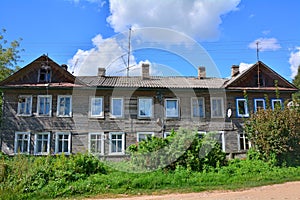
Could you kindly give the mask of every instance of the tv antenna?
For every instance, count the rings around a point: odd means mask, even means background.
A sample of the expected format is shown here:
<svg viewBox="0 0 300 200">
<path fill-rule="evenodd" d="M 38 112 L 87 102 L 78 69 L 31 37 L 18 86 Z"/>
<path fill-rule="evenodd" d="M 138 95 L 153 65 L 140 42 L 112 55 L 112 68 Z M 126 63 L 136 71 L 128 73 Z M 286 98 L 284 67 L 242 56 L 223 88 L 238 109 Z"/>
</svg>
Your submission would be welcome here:
<svg viewBox="0 0 300 200">
<path fill-rule="evenodd" d="M 259 46 L 260 42 L 258 41 L 256 41 L 256 46 L 257 48 L 256 49 L 257 61 L 259 61 L 259 50 L 260 50 Z"/>
<path fill-rule="evenodd" d="M 128 36 L 128 50 L 127 65 L 127 69 L 126 67 L 127 71 L 127 78 L 129 75 L 130 62 L 130 58 L 131 46 L 131 34 L 132 30 L 130 26 Z"/>
</svg>

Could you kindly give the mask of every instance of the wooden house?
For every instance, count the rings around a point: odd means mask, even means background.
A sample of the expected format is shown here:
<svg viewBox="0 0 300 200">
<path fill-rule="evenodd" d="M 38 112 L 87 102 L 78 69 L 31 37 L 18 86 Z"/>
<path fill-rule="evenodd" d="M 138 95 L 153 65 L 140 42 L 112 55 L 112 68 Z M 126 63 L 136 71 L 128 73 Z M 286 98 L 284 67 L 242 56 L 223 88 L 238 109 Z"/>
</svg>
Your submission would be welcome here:
<svg viewBox="0 0 300 200">
<path fill-rule="evenodd" d="M 166 137 L 172 129 L 176 130 L 181 127 L 197 130 L 201 135 L 214 130 L 217 134 L 223 150 L 228 154 L 235 155 L 245 153 L 250 145 L 243 131 L 244 120 L 252 113 L 259 109 L 266 109 L 268 101 L 273 108 L 277 103 L 283 106 L 283 102 L 291 99 L 291 95 L 298 89 L 262 62 L 258 62 L 243 72 L 239 71 L 239 66 L 232 66 L 232 74 L 230 78 L 220 78 L 206 77 L 205 67 L 198 68 L 198 75 L 194 77 L 165 77 L 149 76 L 149 65 L 145 64 L 142 67 L 142 75 L 133 77 L 117 76 L 105 76 L 105 68 L 99 68 L 97 76 L 74 76 L 67 71 L 67 66 L 58 64 L 44 54 L 0 83 L 0 88 L 3 94 L 3 110 L 1 130 L 1 151 L 7 154 L 26 153 L 36 155 L 58 154 L 63 153 L 68 154 L 80 152 L 90 152 L 103 158 L 118 159 L 126 156 L 126 149 L 129 145 L 140 141 L 150 136 Z M 276 98 L 276 87 L 280 93 L 280 98 Z"/>
</svg>

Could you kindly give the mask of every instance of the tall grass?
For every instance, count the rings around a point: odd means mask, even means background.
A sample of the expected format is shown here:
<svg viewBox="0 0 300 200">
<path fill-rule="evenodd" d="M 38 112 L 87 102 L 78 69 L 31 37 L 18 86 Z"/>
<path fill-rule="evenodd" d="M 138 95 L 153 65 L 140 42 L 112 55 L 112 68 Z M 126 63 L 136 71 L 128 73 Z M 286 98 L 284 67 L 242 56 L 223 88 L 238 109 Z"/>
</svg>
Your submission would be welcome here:
<svg viewBox="0 0 300 200">
<path fill-rule="evenodd" d="M 11 158 L 1 155 L 0 158 L 0 195 L 0 199 L 46 199 L 74 197 L 83 197 L 101 195 L 108 195 L 127 194 L 131 195 L 138 194 L 161 193 L 172 192 L 197 192 L 205 190 L 224 189 L 235 189 L 283 182 L 287 181 L 300 180 L 300 167 L 279 167 L 257 160 L 233 160 L 229 161 L 227 166 L 213 168 L 209 168 L 202 172 L 191 171 L 179 166 L 174 170 L 161 170 L 145 173 L 128 173 L 116 170 L 101 163 L 98 159 L 88 155 L 79 154 L 68 157 L 63 155 L 57 156 L 38 157 L 18 155 L 18 156 Z"/>
</svg>

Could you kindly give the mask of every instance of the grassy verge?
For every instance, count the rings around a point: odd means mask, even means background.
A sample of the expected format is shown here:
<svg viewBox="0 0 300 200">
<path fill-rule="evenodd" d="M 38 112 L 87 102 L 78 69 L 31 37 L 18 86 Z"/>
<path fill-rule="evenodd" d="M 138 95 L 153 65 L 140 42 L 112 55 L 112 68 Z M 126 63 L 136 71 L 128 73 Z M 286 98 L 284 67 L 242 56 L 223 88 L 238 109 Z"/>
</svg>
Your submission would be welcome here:
<svg viewBox="0 0 300 200">
<path fill-rule="evenodd" d="M 65 198 L 80 198 L 96 196 L 116 196 L 121 195 L 162 194 L 175 192 L 177 193 L 196 192 L 219 189 L 226 190 L 234 190 L 289 181 L 300 180 L 300 167 L 277 167 L 261 161 L 239 160 L 230 161 L 227 166 L 216 168 L 211 168 L 203 172 L 188 171 L 182 168 L 178 168 L 173 171 L 160 170 L 146 173 L 127 173 L 105 166 L 99 161 L 87 155 L 77 155 L 71 158 L 59 157 L 37 157 L 2 158 L 0 165 L 1 169 L 0 190 L 0 199 L 42 199 Z"/>
</svg>

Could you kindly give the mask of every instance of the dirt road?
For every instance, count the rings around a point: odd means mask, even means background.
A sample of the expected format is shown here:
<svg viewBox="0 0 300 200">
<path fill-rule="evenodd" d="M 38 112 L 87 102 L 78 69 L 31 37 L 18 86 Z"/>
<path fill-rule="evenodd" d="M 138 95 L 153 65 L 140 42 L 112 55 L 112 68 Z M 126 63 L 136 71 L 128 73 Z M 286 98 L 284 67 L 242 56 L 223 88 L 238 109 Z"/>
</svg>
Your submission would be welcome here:
<svg viewBox="0 0 300 200">
<path fill-rule="evenodd" d="M 224 191 L 202 192 L 198 193 L 178 194 L 171 194 L 155 196 L 143 196 L 131 197 L 111 199 L 105 199 L 108 200 L 271 200 L 269 199 L 275 200 L 290 199 L 294 200 L 298 199 L 300 200 L 300 181 L 298 182 L 290 182 L 286 183 L 267 186 L 258 187 L 246 190 L 236 191 Z M 98 198 L 99 200 L 102 198 Z"/>
</svg>

